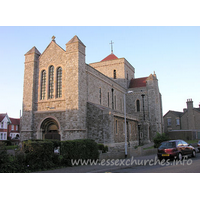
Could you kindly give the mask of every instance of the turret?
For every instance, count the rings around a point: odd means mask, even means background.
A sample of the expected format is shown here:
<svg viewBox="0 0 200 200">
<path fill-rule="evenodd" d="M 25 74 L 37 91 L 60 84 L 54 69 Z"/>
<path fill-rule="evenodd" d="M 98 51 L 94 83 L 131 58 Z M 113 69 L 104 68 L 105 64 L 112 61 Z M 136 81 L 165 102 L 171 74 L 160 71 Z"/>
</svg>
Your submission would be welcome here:
<svg viewBox="0 0 200 200">
<path fill-rule="evenodd" d="M 33 111 L 37 110 L 36 105 L 37 97 L 38 93 L 37 91 L 38 75 L 38 59 L 40 55 L 40 53 L 35 46 L 32 49 L 25 54 L 25 60 L 24 77 L 23 96 L 23 110 L 21 124 L 21 140 L 24 140 L 30 138 L 33 130 Z"/>
</svg>

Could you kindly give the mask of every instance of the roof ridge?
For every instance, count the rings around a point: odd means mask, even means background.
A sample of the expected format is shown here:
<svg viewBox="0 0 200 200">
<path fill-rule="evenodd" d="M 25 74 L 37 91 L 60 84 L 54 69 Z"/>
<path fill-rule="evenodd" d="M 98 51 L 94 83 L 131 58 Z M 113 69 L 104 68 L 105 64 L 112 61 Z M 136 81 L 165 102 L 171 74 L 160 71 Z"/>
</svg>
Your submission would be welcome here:
<svg viewBox="0 0 200 200">
<path fill-rule="evenodd" d="M 105 61 L 117 59 L 119 58 L 114 54 L 112 53 L 110 54 L 102 60 L 99 62 Z"/>
<path fill-rule="evenodd" d="M 26 55 L 30 54 L 35 53 L 39 55 L 41 55 L 41 54 L 38 49 L 37 49 L 35 46 L 31 48 L 25 55 Z"/>
<path fill-rule="evenodd" d="M 77 35 L 75 35 L 71 40 L 66 43 L 66 45 L 77 42 L 79 42 L 84 46 L 85 46 L 82 41 L 81 41 Z"/>
</svg>

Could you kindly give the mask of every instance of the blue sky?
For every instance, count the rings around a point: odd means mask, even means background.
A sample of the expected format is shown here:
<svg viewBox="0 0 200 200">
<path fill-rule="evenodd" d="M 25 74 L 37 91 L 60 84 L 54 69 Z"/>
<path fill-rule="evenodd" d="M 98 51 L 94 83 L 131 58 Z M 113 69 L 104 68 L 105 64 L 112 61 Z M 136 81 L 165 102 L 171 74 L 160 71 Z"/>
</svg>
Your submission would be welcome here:
<svg viewBox="0 0 200 200">
<path fill-rule="evenodd" d="M 118 58 L 125 57 L 135 68 L 135 78 L 148 76 L 155 71 L 159 82 L 160 91 L 162 95 L 163 109 L 163 115 L 169 110 L 181 111 L 186 105 L 187 98 L 192 98 L 194 102 L 194 107 L 198 107 L 200 100 L 198 89 L 200 82 L 199 76 L 200 72 L 200 27 L 196 26 L 194 27 L 190 26 L 180 27 L 174 26 L 170 27 L 166 26 L 57 26 L 53 27 L 43 26 L 1 26 L 0 31 L 1 43 L 0 47 L 1 85 L 1 91 L 0 106 L 1 104 L 0 113 L 7 112 L 10 117 L 19 117 L 20 110 L 22 106 L 23 90 L 24 60 L 24 54 L 34 46 L 42 53 L 51 41 L 51 36 L 56 35 L 56 42 L 64 49 L 67 42 L 76 34 L 86 46 L 86 63 L 98 62 L 111 53 L 110 46 L 111 39 L 114 43 L 114 53 Z"/>
</svg>

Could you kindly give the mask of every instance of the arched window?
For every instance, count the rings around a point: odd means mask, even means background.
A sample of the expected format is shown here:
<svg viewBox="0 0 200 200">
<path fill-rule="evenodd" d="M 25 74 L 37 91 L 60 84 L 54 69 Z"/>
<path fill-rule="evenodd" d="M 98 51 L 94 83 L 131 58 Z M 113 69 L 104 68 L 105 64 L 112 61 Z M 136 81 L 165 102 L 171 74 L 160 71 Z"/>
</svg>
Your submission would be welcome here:
<svg viewBox="0 0 200 200">
<path fill-rule="evenodd" d="M 113 78 L 116 79 L 116 70 L 114 70 L 113 73 Z"/>
<path fill-rule="evenodd" d="M 54 66 L 50 66 L 49 69 L 49 94 L 48 98 L 51 99 L 55 96 L 53 96 L 54 92 Z"/>
<path fill-rule="evenodd" d="M 45 99 L 46 91 L 46 72 L 44 69 L 41 74 L 41 92 L 40 99 L 43 100 Z"/>
<path fill-rule="evenodd" d="M 56 97 L 58 98 L 62 97 L 62 69 L 60 66 L 57 70 L 57 90 Z"/>
<path fill-rule="evenodd" d="M 137 112 L 140 112 L 140 101 L 138 99 L 136 102 Z"/>
</svg>

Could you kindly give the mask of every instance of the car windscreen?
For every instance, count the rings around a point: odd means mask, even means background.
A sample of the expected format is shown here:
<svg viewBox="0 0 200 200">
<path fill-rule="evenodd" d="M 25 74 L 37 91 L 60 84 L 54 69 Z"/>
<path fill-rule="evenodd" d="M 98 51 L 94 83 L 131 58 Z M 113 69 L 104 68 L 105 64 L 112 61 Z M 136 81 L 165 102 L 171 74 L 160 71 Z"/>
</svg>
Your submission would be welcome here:
<svg viewBox="0 0 200 200">
<path fill-rule="evenodd" d="M 175 148 L 176 146 L 176 142 L 164 142 L 164 144 L 163 142 L 159 148 Z"/>
</svg>

